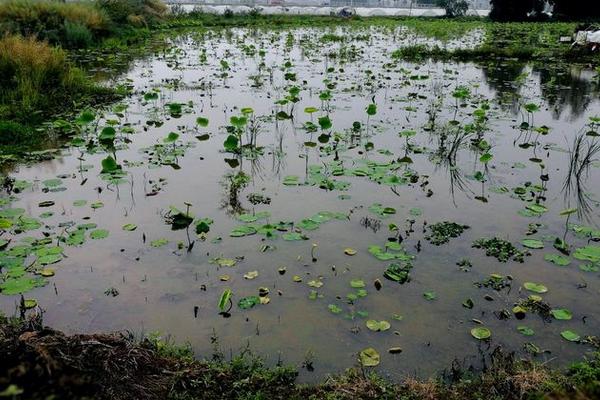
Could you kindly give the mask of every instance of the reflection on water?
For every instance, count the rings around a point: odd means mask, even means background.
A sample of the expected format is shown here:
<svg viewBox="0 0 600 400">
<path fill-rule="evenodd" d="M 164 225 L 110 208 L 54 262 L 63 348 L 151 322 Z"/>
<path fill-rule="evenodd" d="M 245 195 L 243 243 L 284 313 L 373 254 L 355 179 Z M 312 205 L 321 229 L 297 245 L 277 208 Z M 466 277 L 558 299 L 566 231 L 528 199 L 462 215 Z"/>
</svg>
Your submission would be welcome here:
<svg viewBox="0 0 600 400">
<path fill-rule="evenodd" d="M 315 373 L 302 372 L 306 380 L 353 365 L 358 351 L 372 346 L 382 354 L 381 370 L 395 377 L 408 373 L 430 374 L 447 366 L 455 357 L 476 363 L 479 351 L 498 344 L 522 353 L 526 342 L 548 351 L 536 357 L 562 364 L 581 356 L 590 347 L 565 341 L 559 334 L 567 328 L 588 336 L 600 330 L 596 302 L 600 285 L 596 268 L 570 256 L 570 265 L 564 268 L 545 260 L 558 237 L 576 249 L 596 238 L 585 234 L 598 223 L 598 166 L 594 122 L 588 120 L 600 111 L 594 75 L 576 65 L 552 69 L 509 62 L 477 64 L 433 63 L 413 64 L 390 60 L 390 51 L 398 47 L 404 34 L 381 28 L 330 30 L 263 31 L 239 29 L 181 34 L 153 56 L 136 61 L 120 80 L 133 86 L 135 94 L 82 129 L 82 140 L 53 160 L 15 168 L 9 175 L 24 187 L 11 199 L 4 195 L 4 207 L 22 208 L 24 215 L 43 218 L 43 227 L 19 234 L 9 230 L 2 236 L 20 244 L 27 237 L 49 236 L 65 253 L 48 285 L 28 291 L 46 311 L 46 323 L 69 331 L 126 330 L 166 332 L 193 345 L 200 357 L 211 354 L 213 334 L 226 354 L 248 346 L 271 361 L 301 365 L 307 354 L 314 354 Z M 545 302 L 573 313 L 571 321 L 546 320 L 532 313 L 518 321 L 511 313 L 515 303 L 531 294 L 522 287 L 524 281 L 546 285 Z M 512 242 L 521 250 L 523 239 L 540 239 L 544 250 L 532 250 L 523 263 L 501 263 L 471 245 L 478 238 L 495 236 Z M 383 276 L 391 261 L 380 261 L 394 252 L 368 251 L 387 244 L 413 257 L 409 283 L 400 284 Z M 432 223 L 450 221 L 470 226 L 460 237 L 438 247 L 426 239 Z M 216 305 L 225 287 L 234 292 L 231 318 L 222 318 Z M 240 299 L 260 292 L 271 301 L 243 311 L 236 305 Z M 478 320 L 493 331 L 491 343 L 479 342 L 469 335 Z M 473 284 L 487 280 L 492 273 L 505 276 L 511 287 L 498 290 Z M 174 230 L 172 205 L 195 221 L 188 229 Z M 85 243 L 78 243 L 76 225 L 97 223 L 98 240 L 84 232 Z M 364 324 L 369 319 L 390 321 L 391 330 L 373 333 Z M 2 311 L 12 312 L 19 296 L 0 296 Z M 194 235 L 199 220 L 212 222 L 207 237 Z M 115 126 L 115 140 L 99 140 L 103 127 Z M 536 331 L 534 337 L 523 336 L 516 328 L 524 325 Z M 106 175 L 108 155 L 121 167 Z M 400 355 L 387 354 L 388 347 L 403 347 Z M 565 208 L 578 208 L 578 213 L 560 215 Z M 375 112 L 367 113 L 369 104 L 376 104 Z M 462 306 L 468 298 L 474 307 Z M 209 119 L 206 127 L 197 118 Z"/>
</svg>

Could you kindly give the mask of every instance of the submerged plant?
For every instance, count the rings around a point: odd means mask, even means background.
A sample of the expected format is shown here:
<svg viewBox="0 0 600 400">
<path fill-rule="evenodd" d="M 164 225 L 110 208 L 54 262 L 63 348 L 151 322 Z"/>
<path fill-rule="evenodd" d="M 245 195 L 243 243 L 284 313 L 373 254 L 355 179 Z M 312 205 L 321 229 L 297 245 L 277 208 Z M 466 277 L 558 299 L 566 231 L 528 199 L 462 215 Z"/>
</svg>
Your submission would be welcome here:
<svg viewBox="0 0 600 400">
<path fill-rule="evenodd" d="M 473 247 L 486 250 L 486 255 L 497 258 L 501 262 L 506 262 L 512 259 L 512 260 L 523 263 L 526 252 L 520 251 L 510 242 L 499 238 L 483 238 L 473 242 Z"/>
<path fill-rule="evenodd" d="M 456 238 L 460 236 L 466 230 L 470 227 L 466 225 L 461 225 L 454 222 L 448 222 L 446 221 L 427 226 L 431 233 L 424 237 L 433 244 L 438 246 L 449 242 L 451 238 Z"/>
</svg>

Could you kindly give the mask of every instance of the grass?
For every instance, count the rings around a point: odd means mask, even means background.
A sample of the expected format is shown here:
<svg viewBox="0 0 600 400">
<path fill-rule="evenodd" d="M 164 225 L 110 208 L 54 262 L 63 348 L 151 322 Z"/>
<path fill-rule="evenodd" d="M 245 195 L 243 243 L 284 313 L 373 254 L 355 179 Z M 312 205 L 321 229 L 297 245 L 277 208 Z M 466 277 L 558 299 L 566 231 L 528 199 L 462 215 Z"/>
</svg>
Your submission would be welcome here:
<svg viewBox="0 0 600 400">
<path fill-rule="evenodd" d="M 180 346 L 155 334 L 147 336 L 141 341 L 128 334 L 67 335 L 43 326 L 39 314 L 26 319 L 8 318 L 0 316 L 0 358 L 3 362 L 0 372 L 0 393 L 21 393 L 15 399 L 67 398 L 72 399 L 94 398 L 103 399 L 164 399 L 183 400 L 206 399 L 279 399 L 291 400 L 310 399 L 336 399 L 468 400 L 491 399 L 597 399 L 600 394 L 600 354 L 596 353 L 564 370 L 556 370 L 530 360 L 523 360 L 498 348 L 485 356 L 484 370 L 453 366 L 440 377 L 427 380 L 408 377 L 399 382 L 391 382 L 372 372 L 359 368 L 352 368 L 341 374 L 327 377 L 319 384 L 305 385 L 296 383 L 298 371 L 291 367 L 278 366 L 268 367 L 257 357 L 246 351 L 228 361 L 216 349 L 211 360 L 195 360 L 189 345 Z"/>
<path fill-rule="evenodd" d="M 47 135 L 40 135 L 40 124 L 55 115 L 119 97 L 117 92 L 97 86 L 87 79 L 83 71 L 74 67 L 67 59 L 67 53 L 62 48 L 70 50 L 90 47 L 107 41 L 107 46 L 115 46 L 115 41 L 109 39 L 118 37 L 117 44 L 128 44 L 131 38 L 138 39 L 146 34 L 147 29 L 163 20 L 167 11 L 166 7 L 160 0 L 108 0 L 69 2 L 46 0 L 0 0 L 0 142 L 3 152 L 11 153 L 31 145 L 39 145 Z"/>
<path fill-rule="evenodd" d="M 67 3 L 45 0 L 38 1 L 32 0 L 7 0 L 0 2 L 0 32 L 36 37 L 41 40 L 71 48 L 84 47 L 91 45 L 96 38 L 106 36 L 111 22 L 104 11 L 91 2 L 84 2 Z"/>
<path fill-rule="evenodd" d="M 82 71 L 72 66 L 65 51 L 51 46 L 47 43 L 19 36 L 6 36 L 0 40 L 0 145 L 12 145 L 31 140 L 35 135 L 35 128 L 49 116 L 57 113 L 75 102 L 82 102 L 88 97 L 111 95 L 108 91 L 91 84 Z"/>
<path fill-rule="evenodd" d="M 17 34 L 27 37 L 31 36 L 51 44 L 71 49 L 90 47 L 109 37 L 136 34 L 136 30 L 150 28 L 163 21 L 168 11 L 166 5 L 159 0 L 105 0 L 64 2 L 49 0 L 0 0 L 0 34 Z"/>
</svg>

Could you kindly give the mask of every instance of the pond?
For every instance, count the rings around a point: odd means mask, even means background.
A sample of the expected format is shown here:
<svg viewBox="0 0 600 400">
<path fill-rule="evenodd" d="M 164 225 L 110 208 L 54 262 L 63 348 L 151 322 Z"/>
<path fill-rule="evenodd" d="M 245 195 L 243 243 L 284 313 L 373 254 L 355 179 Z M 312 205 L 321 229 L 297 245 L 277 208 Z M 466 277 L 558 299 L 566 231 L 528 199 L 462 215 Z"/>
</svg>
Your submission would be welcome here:
<svg viewBox="0 0 600 400">
<path fill-rule="evenodd" d="M 492 59 L 478 63 L 435 62 L 408 63 L 391 56 L 401 45 L 436 42 L 410 34 L 405 28 L 263 30 L 241 29 L 174 33 L 165 48 L 137 61 L 109 82 L 130 85 L 133 94 L 111 108 L 84 111 L 75 123 L 79 132 L 50 160 L 11 166 L 7 171 L 1 200 L 0 309 L 11 315 L 19 305 L 22 292 L 32 313 L 43 309 L 45 324 L 71 332 L 129 330 L 139 335 L 155 331 L 192 345 L 198 357 L 210 357 L 216 347 L 228 357 L 249 347 L 269 362 L 302 366 L 301 379 L 310 380 L 358 364 L 358 353 L 371 347 L 379 356 L 363 352 L 362 362 L 379 364 L 380 371 L 393 377 L 414 373 L 426 376 L 446 368 L 455 358 L 467 364 L 479 363 L 481 353 L 498 346 L 561 365 L 580 358 L 598 340 L 591 336 L 600 332 L 599 296 L 600 238 L 599 85 L 594 73 L 579 65 L 544 66 Z M 476 30 L 447 46 L 472 46 L 482 38 Z"/>
</svg>

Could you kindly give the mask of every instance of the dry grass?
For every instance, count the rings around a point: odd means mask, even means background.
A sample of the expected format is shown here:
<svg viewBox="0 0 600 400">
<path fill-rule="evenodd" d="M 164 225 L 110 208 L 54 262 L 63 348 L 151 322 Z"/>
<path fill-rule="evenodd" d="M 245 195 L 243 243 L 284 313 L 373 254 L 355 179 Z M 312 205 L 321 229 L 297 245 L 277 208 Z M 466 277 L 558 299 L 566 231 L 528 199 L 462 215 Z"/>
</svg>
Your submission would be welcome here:
<svg viewBox="0 0 600 400">
<path fill-rule="evenodd" d="M 404 382 L 404 387 L 406 391 L 414 394 L 414 397 L 424 400 L 436 400 L 441 398 L 441 396 L 438 383 L 434 381 L 430 380 L 426 381 L 421 381 L 411 377 L 412 378 L 406 378 Z"/>
</svg>

